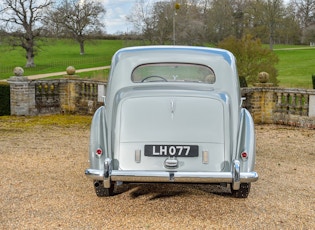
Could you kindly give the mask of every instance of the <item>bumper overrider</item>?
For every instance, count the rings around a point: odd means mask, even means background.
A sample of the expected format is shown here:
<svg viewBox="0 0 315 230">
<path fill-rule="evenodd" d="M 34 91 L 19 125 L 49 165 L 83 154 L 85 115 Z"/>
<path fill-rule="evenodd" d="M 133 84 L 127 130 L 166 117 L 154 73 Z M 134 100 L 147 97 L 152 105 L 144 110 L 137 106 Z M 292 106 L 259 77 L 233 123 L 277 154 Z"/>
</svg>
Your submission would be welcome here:
<svg viewBox="0 0 315 230">
<path fill-rule="evenodd" d="M 231 172 L 188 172 L 166 171 L 159 171 L 137 170 L 111 170 L 111 159 L 106 159 L 104 163 L 104 170 L 92 169 L 86 169 L 85 175 L 91 179 L 95 180 L 104 181 L 104 187 L 108 189 L 111 185 L 111 181 L 119 181 L 131 183 L 159 182 L 166 183 L 231 183 L 234 190 L 238 190 L 241 183 L 247 183 L 254 182 L 258 180 L 258 174 L 255 172 L 240 172 L 240 161 L 236 160 L 233 161 L 233 166 Z"/>
</svg>

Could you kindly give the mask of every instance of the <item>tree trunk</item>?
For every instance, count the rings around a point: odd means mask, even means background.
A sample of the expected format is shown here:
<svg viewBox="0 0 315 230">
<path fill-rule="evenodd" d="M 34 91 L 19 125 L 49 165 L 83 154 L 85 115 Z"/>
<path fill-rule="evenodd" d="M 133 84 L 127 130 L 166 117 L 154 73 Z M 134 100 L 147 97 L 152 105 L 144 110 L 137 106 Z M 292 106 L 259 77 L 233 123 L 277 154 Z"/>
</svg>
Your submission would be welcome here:
<svg viewBox="0 0 315 230">
<path fill-rule="evenodd" d="M 273 49 L 274 40 L 272 35 L 270 35 L 269 40 L 269 46 L 270 50 L 274 50 Z"/>
<path fill-rule="evenodd" d="M 274 40 L 274 23 L 272 23 L 270 24 L 269 33 L 269 46 L 270 50 L 273 50 Z"/>
<path fill-rule="evenodd" d="M 29 49 L 28 51 L 27 49 L 26 57 L 27 61 L 25 67 L 34 67 L 36 66 L 34 62 L 34 54 L 33 49 Z"/>
<path fill-rule="evenodd" d="M 84 41 L 80 41 L 79 44 L 80 42 L 80 55 L 84 55 L 85 54 L 84 45 Z"/>
</svg>

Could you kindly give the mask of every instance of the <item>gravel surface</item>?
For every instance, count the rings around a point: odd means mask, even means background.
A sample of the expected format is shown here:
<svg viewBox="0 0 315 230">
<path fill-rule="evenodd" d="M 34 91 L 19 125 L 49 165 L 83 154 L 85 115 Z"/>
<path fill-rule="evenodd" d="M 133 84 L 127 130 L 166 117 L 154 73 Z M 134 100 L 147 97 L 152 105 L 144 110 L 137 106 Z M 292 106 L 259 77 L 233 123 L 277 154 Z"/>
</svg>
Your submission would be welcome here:
<svg viewBox="0 0 315 230">
<path fill-rule="evenodd" d="M 252 185 L 252 189 L 247 199 L 235 199 L 230 196 L 227 188 L 210 185 L 140 184 L 142 185 L 124 185 L 116 190 L 116 195 L 108 198 L 98 198 L 95 194 L 90 180 L 85 177 L 84 171 L 88 166 L 87 160 L 89 129 L 88 125 L 70 125 L 66 127 L 55 125 L 37 125 L 26 128 L 10 128 L 10 123 L 0 120 L 0 171 L 1 175 L 0 194 L 0 229 L 315 229 L 315 130 L 310 130 L 277 126 L 256 126 L 257 140 L 257 156 L 256 170 L 261 178 Z"/>
</svg>

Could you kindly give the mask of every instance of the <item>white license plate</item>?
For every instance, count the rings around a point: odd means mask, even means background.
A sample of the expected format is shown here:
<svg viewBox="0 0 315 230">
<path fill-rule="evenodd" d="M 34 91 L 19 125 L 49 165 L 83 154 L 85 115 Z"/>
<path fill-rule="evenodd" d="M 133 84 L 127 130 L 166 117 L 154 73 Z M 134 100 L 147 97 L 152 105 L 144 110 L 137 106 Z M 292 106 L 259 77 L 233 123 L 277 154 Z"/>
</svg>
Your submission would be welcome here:
<svg viewBox="0 0 315 230">
<path fill-rule="evenodd" d="M 165 157 L 171 156 L 176 157 L 197 157 L 199 152 L 199 148 L 198 145 L 145 145 L 144 148 L 144 155 L 147 156 L 155 156 L 160 157 L 158 156 Z"/>
</svg>

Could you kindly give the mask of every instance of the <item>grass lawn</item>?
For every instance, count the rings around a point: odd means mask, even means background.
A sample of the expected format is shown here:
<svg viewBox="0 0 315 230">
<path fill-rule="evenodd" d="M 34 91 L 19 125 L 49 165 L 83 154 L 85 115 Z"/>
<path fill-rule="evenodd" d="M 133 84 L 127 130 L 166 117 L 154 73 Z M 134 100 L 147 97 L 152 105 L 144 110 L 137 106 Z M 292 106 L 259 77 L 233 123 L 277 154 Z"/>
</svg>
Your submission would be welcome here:
<svg viewBox="0 0 315 230">
<path fill-rule="evenodd" d="M 312 88 L 312 75 L 315 75 L 315 47 L 300 47 L 296 46 L 294 47 L 275 47 L 274 52 L 279 56 L 279 62 L 277 66 L 278 72 L 278 78 L 281 87 L 298 88 Z"/>
<path fill-rule="evenodd" d="M 96 67 L 110 65 L 112 56 L 116 51 L 122 47 L 136 45 L 133 41 L 129 44 L 121 40 L 99 40 L 87 41 L 85 47 L 86 55 L 80 55 L 79 45 L 72 40 L 64 39 L 48 39 L 41 44 L 38 54 L 35 58 L 36 68 L 24 68 L 25 72 L 24 75 L 27 76 L 38 74 L 57 72 L 64 71 L 67 67 L 71 65 L 78 69 Z M 279 87 L 304 88 L 312 88 L 312 75 L 315 74 L 315 47 L 304 46 L 274 45 L 274 52 L 279 56 L 279 62 L 277 66 L 278 72 Z M 0 72 L 0 79 L 6 79 L 13 75 L 13 71 L 14 67 L 19 66 L 24 67 L 26 62 L 25 55 L 25 51 L 20 47 L 13 49 L 0 43 Z M 109 71 L 94 71 L 96 72 L 79 73 L 81 77 L 101 79 L 105 79 Z"/>
<path fill-rule="evenodd" d="M 58 127 L 65 127 L 69 128 L 73 126 L 89 128 L 91 124 L 91 116 L 86 115 L 63 115 L 57 114 L 59 115 L 52 115 L 30 116 L 0 116 L 0 130 L 21 130 L 25 131 L 35 129 L 33 128 L 39 126 Z"/>
<path fill-rule="evenodd" d="M 121 40 L 99 40 L 87 41 L 85 47 L 85 55 L 80 55 L 79 44 L 71 40 L 61 39 L 60 40 L 54 39 L 48 39 L 48 41 L 42 43 L 39 51 L 34 60 L 36 65 L 36 68 L 24 68 L 25 73 L 23 74 L 26 76 L 38 74 L 65 71 L 66 68 L 71 65 L 78 69 L 103 66 L 110 65 L 112 56 L 116 51 L 124 46 L 124 42 Z M 24 67 L 26 63 L 25 55 L 25 51 L 19 47 L 12 50 L 12 48 L 7 46 L 0 46 L 0 53 L 2 54 L 0 57 L 0 79 L 6 79 L 13 75 L 13 71 L 14 67 L 19 66 Z"/>
</svg>

